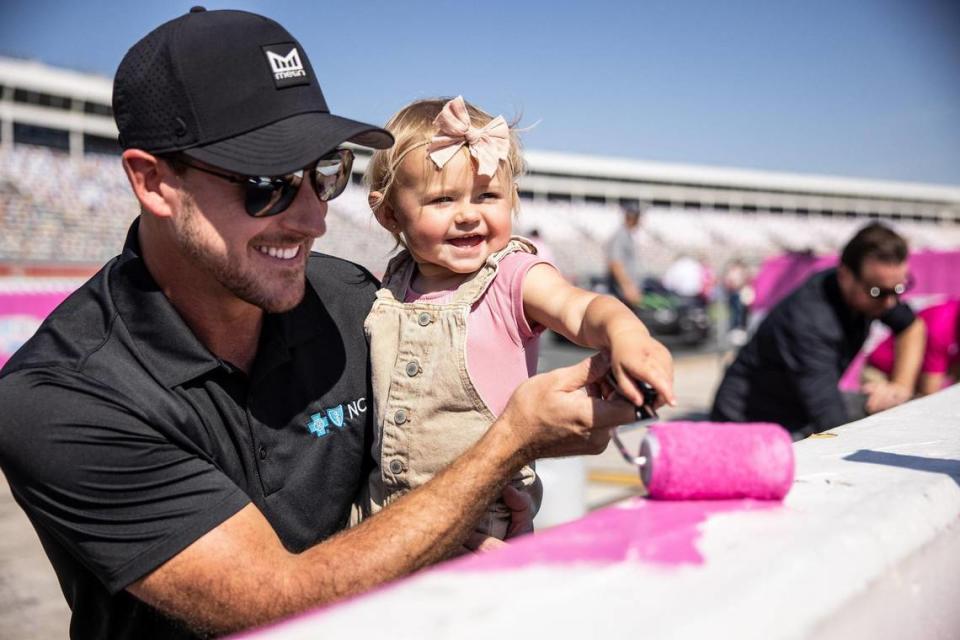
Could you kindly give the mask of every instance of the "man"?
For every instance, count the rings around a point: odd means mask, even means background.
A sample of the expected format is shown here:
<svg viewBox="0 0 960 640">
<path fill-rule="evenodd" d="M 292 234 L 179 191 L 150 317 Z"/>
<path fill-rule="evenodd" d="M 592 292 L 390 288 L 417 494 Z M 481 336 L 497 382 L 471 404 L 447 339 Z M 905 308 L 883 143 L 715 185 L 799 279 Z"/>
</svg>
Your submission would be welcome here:
<svg viewBox="0 0 960 640">
<path fill-rule="evenodd" d="M 612 236 L 607 245 L 608 261 L 607 267 L 610 292 L 629 306 L 636 307 L 642 302 L 643 295 L 640 286 L 643 274 L 636 245 L 636 233 L 642 222 L 642 208 L 635 204 L 628 204 L 623 206 L 623 226 Z"/>
<path fill-rule="evenodd" d="M 736 422 L 767 421 L 780 423 L 800 437 L 834 427 L 909 399 L 924 343 L 925 331 L 908 306 L 899 302 L 899 297 L 908 288 L 907 249 L 904 239 L 888 228 L 876 222 L 861 229 L 843 249 L 838 267 L 814 275 L 773 309 L 727 371 L 715 397 L 711 420 Z M 845 397 L 837 387 L 841 376 L 864 343 L 872 319 L 881 319 L 897 336 L 897 365 L 890 384 L 878 386 L 864 402 L 862 397 Z"/>
<path fill-rule="evenodd" d="M 364 591 L 451 555 L 468 538 L 472 526 L 515 471 L 536 457 L 597 452 L 606 447 L 609 427 L 630 420 L 633 408 L 587 395 L 586 388 L 605 374 L 600 358 L 528 380 L 481 441 L 429 483 L 350 531 L 342 531 L 369 461 L 370 399 L 363 322 L 377 286 L 372 276 L 351 263 L 308 252 L 324 229 L 327 204 L 349 181 L 351 154 L 336 147 L 346 141 L 376 147 L 389 146 L 393 138 L 381 129 L 330 114 L 307 56 L 295 39 L 277 23 L 252 13 L 197 9 L 152 31 L 126 54 L 115 79 L 114 104 L 126 173 L 142 209 L 121 253 L 64 303 L 0 373 L 0 464 L 54 566 L 73 613 L 71 637 L 168 638 L 224 633 L 260 624 Z M 416 421 L 415 412 L 396 412 L 395 422 Z M 657 350 L 650 362 L 667 362 Z M 525 522 L 522 502 L 515 523 Z M 669 370 L 650 375 L 662 382 Z"/>
</svg>

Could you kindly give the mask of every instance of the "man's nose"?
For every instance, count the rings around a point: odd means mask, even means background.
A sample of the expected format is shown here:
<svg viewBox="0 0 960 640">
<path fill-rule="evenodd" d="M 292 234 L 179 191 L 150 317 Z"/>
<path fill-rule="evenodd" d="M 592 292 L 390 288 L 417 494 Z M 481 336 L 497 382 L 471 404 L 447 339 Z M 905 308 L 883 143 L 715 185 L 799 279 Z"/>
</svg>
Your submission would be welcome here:
<svg viewBox="0 0 960 640">
<path fill-rule="evenodd" d="M 319 199 L 312 185 L 306 180 L 301 184 L 296 196 L 288 209 L 280 216 L 282 225 L 301 234 L 318 237 L 325 233 L 326 229 L 325 219 L 328 211 L 329 204 Z"/>
</svg>

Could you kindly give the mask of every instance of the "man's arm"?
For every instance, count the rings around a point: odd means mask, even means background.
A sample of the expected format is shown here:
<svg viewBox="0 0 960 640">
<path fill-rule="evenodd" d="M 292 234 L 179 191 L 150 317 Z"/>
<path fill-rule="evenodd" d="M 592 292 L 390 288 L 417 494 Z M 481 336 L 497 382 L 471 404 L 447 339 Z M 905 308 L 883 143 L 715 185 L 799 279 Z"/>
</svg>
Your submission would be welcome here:
<svg viewBox="0 0 960 640">
<path fill-rule="evenodd" d="M 870 385 L 864 388 L 868 394 L 866 405 L 867 413 L 871 414 L 886 410 L 907 401 L 912 397 L 917 386 L 926 345 L 926 324 L 919 318 L 915 318 L 909 326 L 894 337 L 894 363 L 889 382 Z"/>
<path fill-rule="evenodd" d="M 445 558 L 465 540 L 489 503 L 499 494 L 507 479 L 529 461 L 542 457 L 602 452 L 609 439 L 609 428 L 632 419 L 632 408 L 623 402 L 607 401 L 588 396 L 586 387 L 602 377 L 610 364 L 597 356 L 576 366 L 533 377 L 518 388 L 505 410 L 480 441 L 436 477 L 363 523 L 297 555 L 287 552 L 263 515 L 251 504 L 203 536 L 153 572 L 127 587 L 133 595 L 197 630 L 221 633 L 247 628 L 360 593 Z"/>
<path fill-rule="evenodd" d="M 922 396 L 928 395 L 938 391 L 942 388 L 944 380 L 945 374 L 941 373 L 923 373 L 919 376 L 919 380 L 917 386 L 917 395 Z"/>
</svg>

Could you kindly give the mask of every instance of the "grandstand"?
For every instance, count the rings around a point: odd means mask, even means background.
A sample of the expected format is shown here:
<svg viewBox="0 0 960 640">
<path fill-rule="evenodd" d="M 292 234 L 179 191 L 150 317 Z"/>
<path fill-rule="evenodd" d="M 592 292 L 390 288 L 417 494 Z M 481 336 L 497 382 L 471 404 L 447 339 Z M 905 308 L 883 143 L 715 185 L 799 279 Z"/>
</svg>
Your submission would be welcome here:
<svg viewBox="0 0 960 640">
<path fill-rule="evenodd" d="M 620 224 L 620 205 L 643 202 L 650 205 L 639 239 L 647 268 L 658 274 L 679 254 L 699 255 L 718 268 L 735 255 L 755 263 L 772 254 L 787 252 L 834 253 L 858 226 L 871 219 L 887 220 L 909 239 L 914 249 L 960 248 L 960 188 L 941 186 L 704 167 L 546 152 L 527 152 L 528 172 L 521 180 L 521 211 L 515 228 L 522 234 L 536 228 L 553 250 L 561 270 L 577 280 L 601 273 L 605 260 L 604 245 Z M 116 155 L 118 148 L 110 104 L 111 80 L 22 60 L 0 58 L 0 274 L 93 270 L 119 250 L 126 228 L 138 212 Z M 395 243 L 374 221 L 359 180 L 370 156 L 359 148 L 353 184 L 330 208 L 328 234 L 317 242 L 316 249 L 357 261 L 376 273 L 381 272 Z"/>
</svg>

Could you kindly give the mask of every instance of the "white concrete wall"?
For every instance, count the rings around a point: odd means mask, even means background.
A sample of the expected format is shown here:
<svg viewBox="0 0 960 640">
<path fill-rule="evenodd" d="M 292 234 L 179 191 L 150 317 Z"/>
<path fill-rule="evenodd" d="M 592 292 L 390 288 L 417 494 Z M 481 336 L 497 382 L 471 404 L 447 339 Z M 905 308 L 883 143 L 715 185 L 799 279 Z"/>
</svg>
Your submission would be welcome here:
<svg viewBox="0 0 960 640">
<path fill-rule="evenodd" d="M 960 386 L 796 444 L 798 478 L 783 505 L 746 501 L 673 503 L 631 500 L 517 542 L 505 550 L 446 564 L 361 598 L 303 616 L 261 632 L 262 638 L 371 637 L 408 638 L 835 638 L 960 638 Z"/>
</svg>

